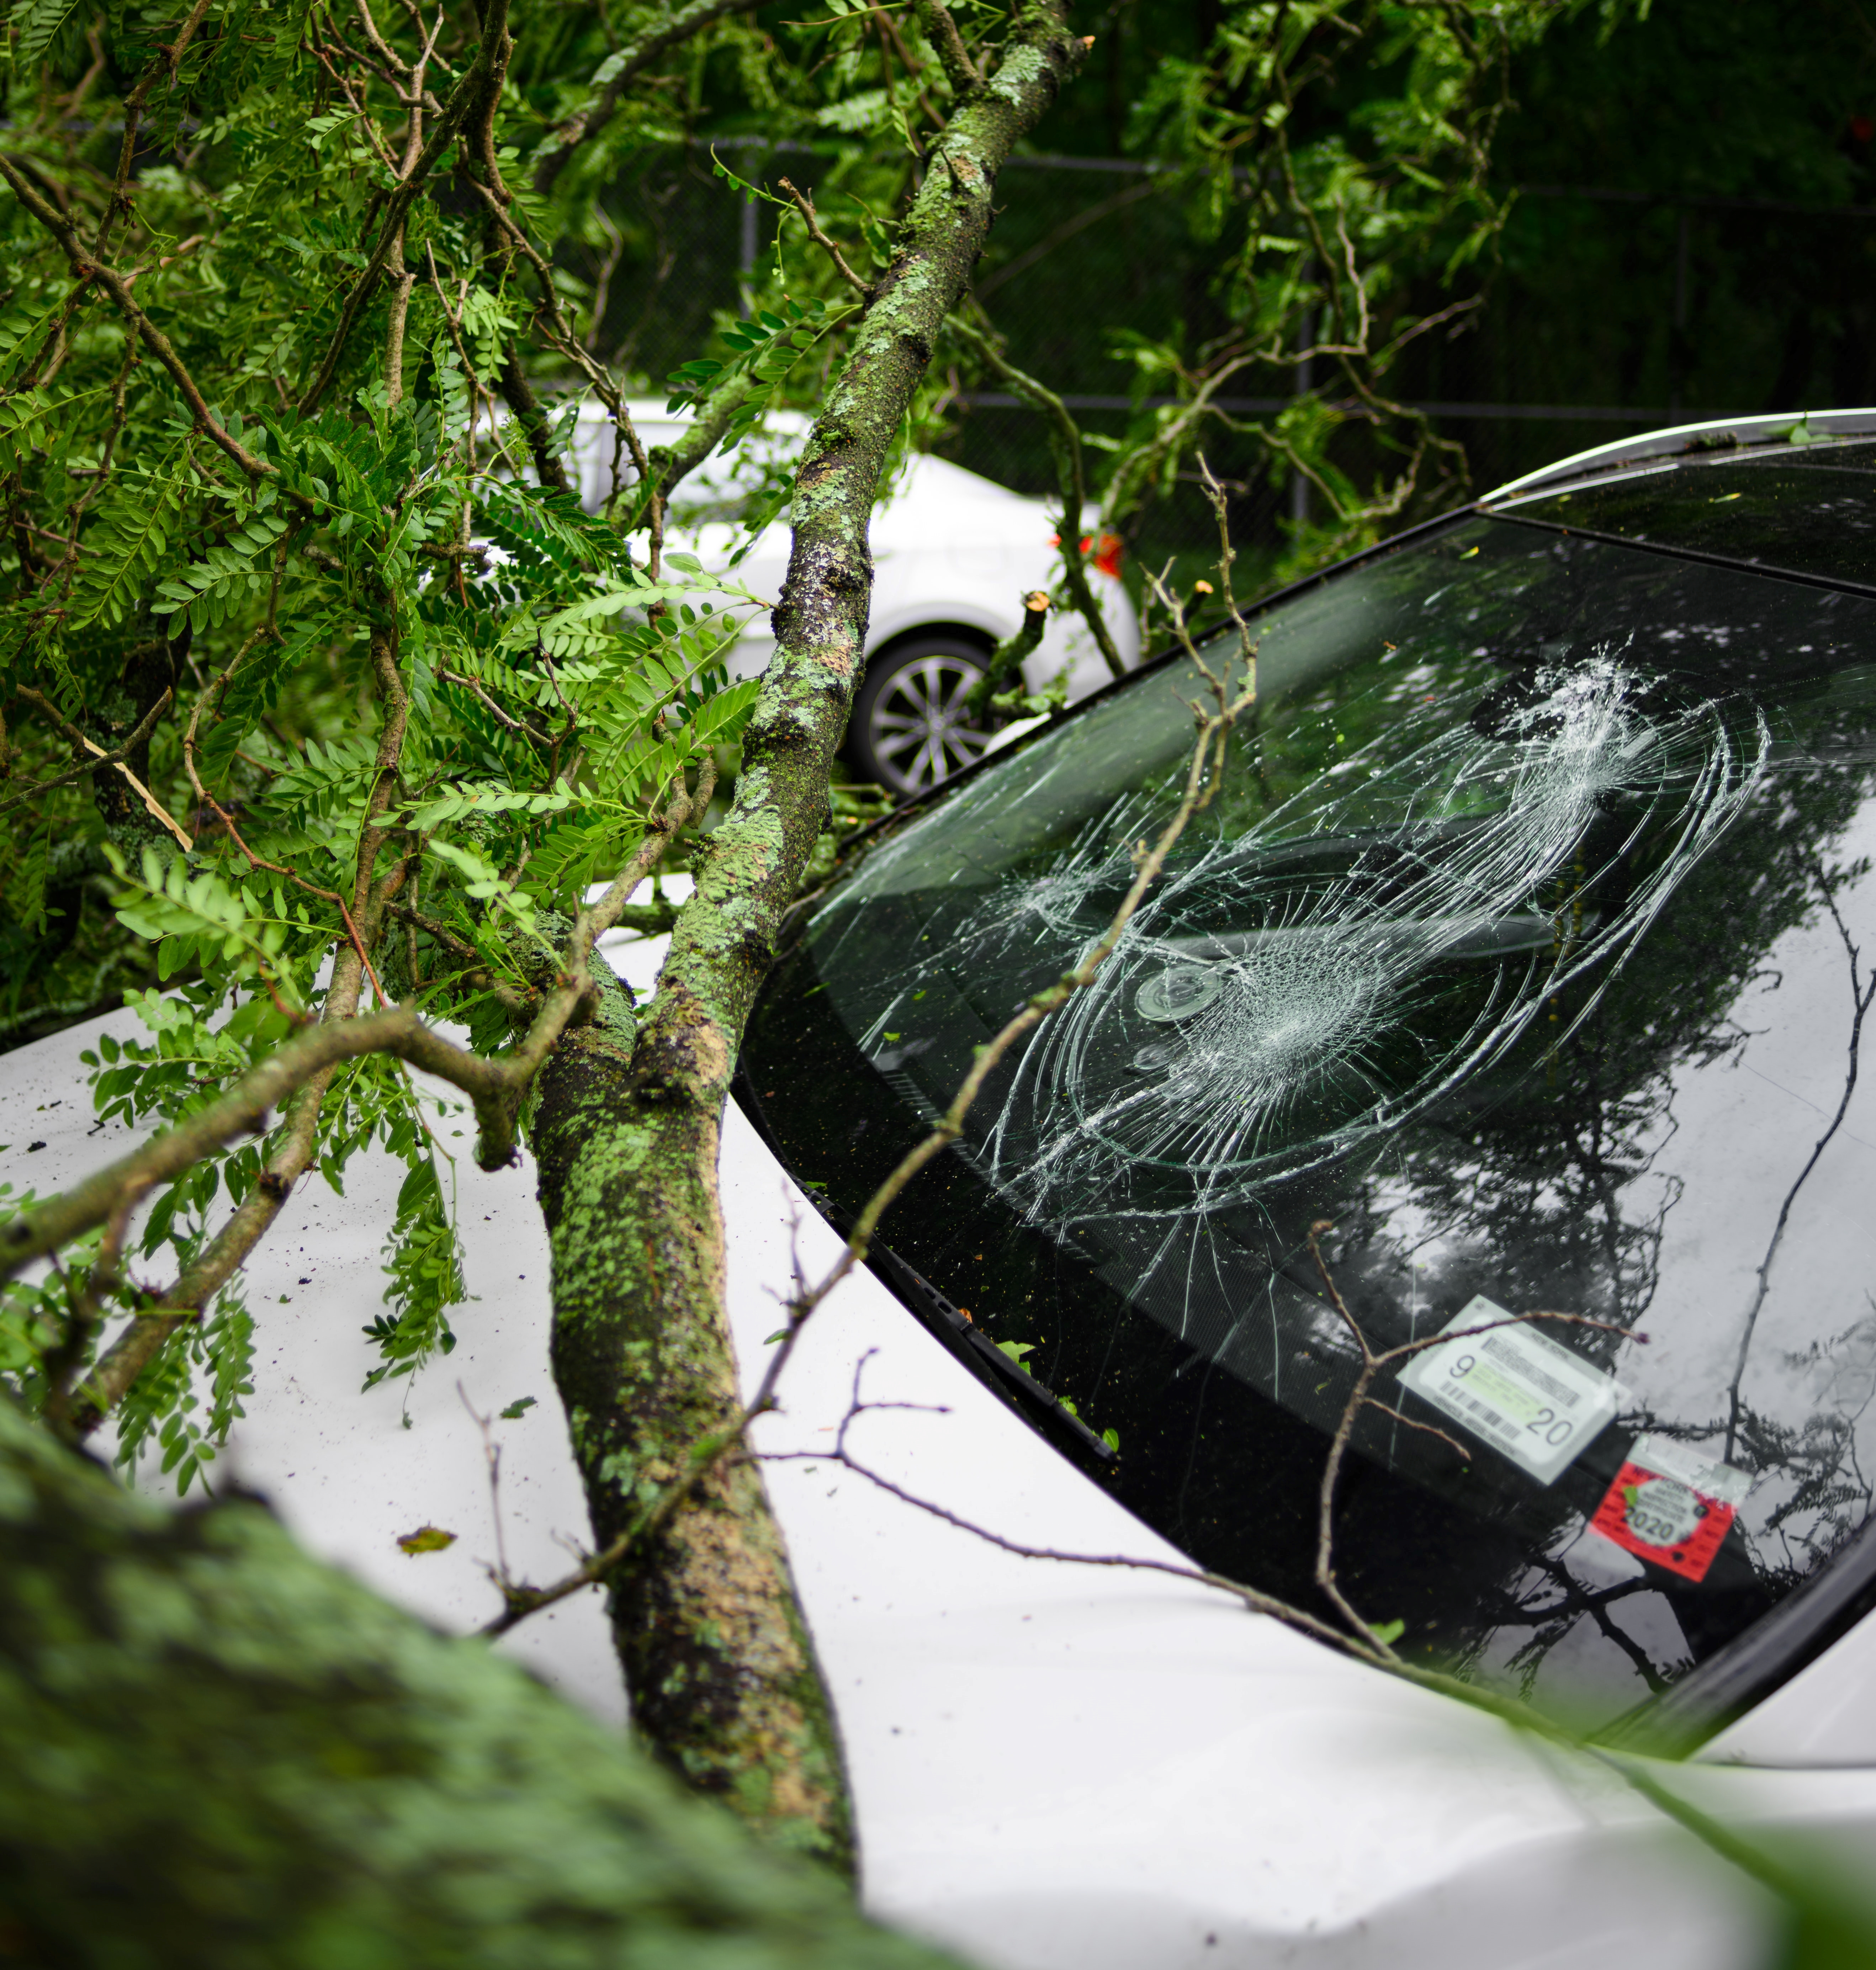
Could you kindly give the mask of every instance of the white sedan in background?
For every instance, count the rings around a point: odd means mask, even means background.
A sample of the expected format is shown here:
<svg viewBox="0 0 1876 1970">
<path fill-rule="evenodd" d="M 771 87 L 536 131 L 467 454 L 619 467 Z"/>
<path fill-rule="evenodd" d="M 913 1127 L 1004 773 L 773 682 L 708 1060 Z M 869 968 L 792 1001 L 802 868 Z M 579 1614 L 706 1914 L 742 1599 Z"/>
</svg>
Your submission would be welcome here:
<svg viewBox="0 0 1876 1970">
<path fill-rule="evenodd" d="M 920 792 L 980 757 L 993 735 L 988 722 L 967 719 L 963 704 L 994 647 L 1021 627 L 1026 593 L 1050 587 L 1060 566 L 1056 526 L 1047 506 L 938 457 L 914 453 L 889 488 L 874 514 L 870 539 L 875 567 L 864 678 L 850 720 L 846 753 L 857 775 L 901 795 Z M 693 549 L 711 569 L 723 569 L 746 540 L 736 521 L 766 468 L 785 468 L 798 454 L 811 424 L 800 413 L 773 412 L 735 454 L 714 457 L 676 489 L 671 519 L 672 541 Z M 1028 689 L 1037 692 L 1065 671 L 1071 704 L 1109 681 L 1110 672 L 1091 632 L 1071 611 L 1057 611 L 1023 671 Z M 1120 656 L 1130 668 L 1140 658 L 1139 623 L 1119 573 L 1117 541 L 1099 537 L 1090 580 Z M 613 491 L 613 428 L 603 406 L 583 405 L 574 446 L 583 504 L 597 511 Z M 785 579 L 792 540 L 785 516 L 767 525 L 734 571 L 743 584 L 772 601 Z M 635 427 L 647 448 L 673 442 L 689 419 L 649 400 L 629 405 Z M 766 613 L 751 619 L 730 663 L 733 675 L 751 675 L 764 668 L 775 643 Z M 622 479 L 632 477 L 628 458 L 621 457 Z"/>
</svg>

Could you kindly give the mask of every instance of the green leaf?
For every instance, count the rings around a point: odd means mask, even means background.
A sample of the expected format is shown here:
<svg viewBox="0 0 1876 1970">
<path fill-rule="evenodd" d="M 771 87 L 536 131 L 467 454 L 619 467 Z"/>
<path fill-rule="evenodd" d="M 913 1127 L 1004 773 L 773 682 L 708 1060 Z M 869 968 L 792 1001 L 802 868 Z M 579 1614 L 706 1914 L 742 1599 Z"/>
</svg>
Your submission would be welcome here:
<svg viewBox="0 0 1876 1970">
<path fill-rule="evenodd" d="M 100 505 L 83 538 L 86 555 L 75 590 L 72 626 L 115 626 L 140 604 L 145 585 L 167 553 L 181 509 L 180 485 L 159 473 L 126 477 L 115 483 Z"/>
<path fill-rule="evenodd" d="M 28 70 L 38 64 L 62 28 L 79 11 L 79 0 L 21 0 L 12 16 L 11 24 L 17 35 L 14 57 L 17 68 Z"/>
<path fill-rule="evenodd" d="M 751 678 L 713 696 L 694 716 L 689 728 L 695 746 L 725 742 L 739 731 L 755 707 L 761 692 L 761 679 Z"/>
<path fill-rule="evenodd" d="M 399 1549 L 408 1556 L 413 1556 L 446 1549 L 457 1542 L 457 1534 L 426 1524 L 411 1533 L 401 1536 L 395 1542 Z"/>
</svg>

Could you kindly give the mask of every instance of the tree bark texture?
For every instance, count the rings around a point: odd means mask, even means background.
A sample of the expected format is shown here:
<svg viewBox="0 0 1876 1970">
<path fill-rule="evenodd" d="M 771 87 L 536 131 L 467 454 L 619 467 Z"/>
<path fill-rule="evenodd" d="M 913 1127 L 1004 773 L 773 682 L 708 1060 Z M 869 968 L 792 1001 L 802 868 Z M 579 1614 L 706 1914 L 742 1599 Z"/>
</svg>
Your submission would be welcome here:
<svg viewBox="0 0 1876 1970">
<path fill-rule="evenodd" d="M 941 1970 L 949 1959 L 868 1926 L 824 1872 L 761 1851 L 727 1815 L 691 1799 L 644 1757 L 475 1642 L 444 1639 L 301 1552 L 258 1503 L 238 1498 L 177 1513 L 130 1494 L 0 1401 L 0 1952 L 7 1964 L 51 1970 Z"/>
<path fill-rule="evenodd" d="M 659 987 L 631 1046 L 597 1026 L 568 1035 L 544 1068 L 532 1126 L 553 1254 L 554 1368 L 601 1543 L 630 1525 L 699 1438 L 723 1428 L 736 1411 L 735 1368 L 723 1308 L 723 1231 L 716 1175 L 720 1120 L 746 1023 L 805 863 L 827 814 L 829 771 L 863 668 L 872 577 L 867 529 L 888 449 L 988 234 L 998 171 L 1086 54 L 1065 28 L 1065 0 L 1038 0 L 1019 9 L 996 75 L 967 90 L 935 145 L 892 262 L 871 291 L 844 367 L 814 426 L 795 485 L 792 559 L 774 620 L 779 642 L 749 727 L 732 811 L 705 843 L 694 900 L 679 915 Z M 615 1581 L 612 1616 L 638 1725 L 668 1764 L 792 1845 L 850 1865 L 850 1838 L 834 1723 L 795 1604 L 782 1543 L 753 1466 L 720 1466 L 659 1542 Z"/>
</svg>

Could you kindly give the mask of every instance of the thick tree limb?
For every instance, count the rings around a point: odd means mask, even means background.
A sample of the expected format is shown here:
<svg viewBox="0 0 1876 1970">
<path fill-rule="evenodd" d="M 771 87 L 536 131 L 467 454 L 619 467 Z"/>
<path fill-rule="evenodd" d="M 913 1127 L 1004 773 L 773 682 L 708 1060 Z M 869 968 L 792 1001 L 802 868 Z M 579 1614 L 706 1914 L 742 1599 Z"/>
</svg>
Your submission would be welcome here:
<svg viewBox="0 0 1876 1970">
<path fill-rule="evenodd" d="M 888 449 L 988 232 L 997 172 L 1082 60 L 1085 47 L 1066 34 L 1060 0 L 1041 0 L 1018 13 L 1000 70 L 955 111 L 902 229 L 899 255 L 873 288 L 795 479 L 793 555 L 775 622 L 779 646 L 766 673 L 730 818 L 713 833 L 694 902 L 681 913 L 657 997 L 630 1051 L 597 1027 L 571 1034 L 543 1071 L 533 1133 L 554 1255 L 554 1367 L 602 1547 L 628 1532 L 639 1517 L 642 1486 L 678 1477 L 693 1445 L 733 1426 L 740 1407 L 723 1307 L 722 1223 L 716 1175 L 720 1117 L 749 1008 L 827 809 L 828 771 L 860 677 L 870 593 L 870 519 Z M 837 1861 L 849 1851 L 837 1748 L 759 1476 L 744 1462 L 716 1464 L 674 1513 L 648 1561 L 616 1578 L 612 1614 L 639 1727 L 701 1788 L 716 1793 Z"/>
<path fill-rule="evenodd" d="M 629 1741 L 578 1712 L 478 1641 L 447 1640 L 301 1550 L 262 1504 L 240 1494 L 180 1513 L 121 1488 L 0 1399 L 0 1884 L 10 1959 L 23 1965 L 232 1965 L 382 1963 L 461 1970 L 620 1970 L 623 1965 L 736 1966 L 736 1970 L 945 1970 L 953 1959 L 867 1923 L 825 1873 L 761 1851 L 715 1811 L 691 1801 Z"/>
</svg>

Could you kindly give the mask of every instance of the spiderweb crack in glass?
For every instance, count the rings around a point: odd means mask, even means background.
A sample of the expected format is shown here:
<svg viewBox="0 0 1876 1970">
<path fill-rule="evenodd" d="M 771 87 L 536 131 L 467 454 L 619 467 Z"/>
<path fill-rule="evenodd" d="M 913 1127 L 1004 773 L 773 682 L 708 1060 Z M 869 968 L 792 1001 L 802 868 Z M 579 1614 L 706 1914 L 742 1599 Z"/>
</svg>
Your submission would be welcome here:
<svg viewBox="0 0 1876 1970">
<path fill-rule="evenodd" d="M 1438 1418 L 1394 1371 L 1352 1429 L 1336 1522 L 1337 1575 L 1364 1615 L 1406 1617 L 1415 1659 L 1531 1694 L 1580 1723 L 1611 1718 L 1725 1652 L 1831 1559 L 1865 1518 L 1876 1328 L 1866 1220 L 1876 1134 L 1852 1015 L 1876 947 L 1876 603 L 1641 551 L 1472 522 L 1277 603 L 1258 620 L 1260 701 L 1235 732 L 1221 783 L 1104 974 L 992 1073 L 961 1143 L 920 1177 L 884 1230 L 894 1251 L 1001 1339 L 1037 1343 L 1036 1373 L 1126 1446 L 1104 1482 L 1203 1563 L 1293 1599 L 1312 1591 L 1322 1463 L 1361 1368 L 1359 1349 L 1309 1260 L 1308 1228 L 1328 1220 L 1325 1256 L 1372 1347 L 1435 1338 L 1476 1295 L 1521 1314 L 1549 1307 L 1602 1324 L 1552 1333 L 1567 1354 L 1634 1392 L 1574 1461 L 1545 1484 L 1495 1446 L 1411 1427 Z M 1100 938 L 1182 779 L 1202 679 L 1176 664 L 1143 673 L 877 840 L 817 908 L 753 1022 L 770 1124 L 796 1165 L 853 1210 L 951 1099 L 984 1040 Z M 1753 1487 L 1699 1582 L 1640 1559 L 1591 1528 L 1637 1436 L 1653 1432 L 1748 1473 Z M 1744 1324 L 1770 1251 L 1775 1261 L 1740 1386 L 1735 1454 L 1723 1456 Z"/>
<path fill-rule="evenodd" d="M 1567 670 L 1543 669 L 1484 734 L 1439 707 L 1383 762 L 1351 758 L 1348 791 L 1325 800 L 1312 788 L 1234 840 L 1216 840 L 1152 891 L 1097 980 L 1038 1033 L 988 1130 L 964 1147 L 1034 1222 L 1065 1227 L 1085 1217 L 1164 1218 L 1216 1209 L 1399 1123 L 1504 1050 L 1566 982 L 1621 958 L 1699 851 L 1724 829 L 1761 771 L 1768 733 L 1756 717 L 1739 733 L 1709 702 L 1665 710 L 1613 653 Z M 961 926 L 948 961 L 1040 932 L 1077 944 L 1058 953 L 1065 965 L 1088 948 L 1090 922 L 1130 873 L 1130 845 L 1147 831 L 1156 803 L 1137 796 L 1119 801 L 1051 868 L 993 889 Z M 1523 956 L 1522 977 L 1507 965 L 1467 1023 L 1405 1081 L 1377 1056 L 1375 1042 L 1415 995 L 1468 960 Z M 1642 831 L 1666 822 L 1674 842 L 1608 915 L 1538 905 L 1562 873 L 1581 891 Z M 1592 866 L 1570 866 L 1620 796 L 1624 824 Z M 862 1042 L 871 1051 L 907 999 L 899 993 Z M 1389 827 L 1374 824 L 1389 801 L 1399 810 Z"/>
</svg>

